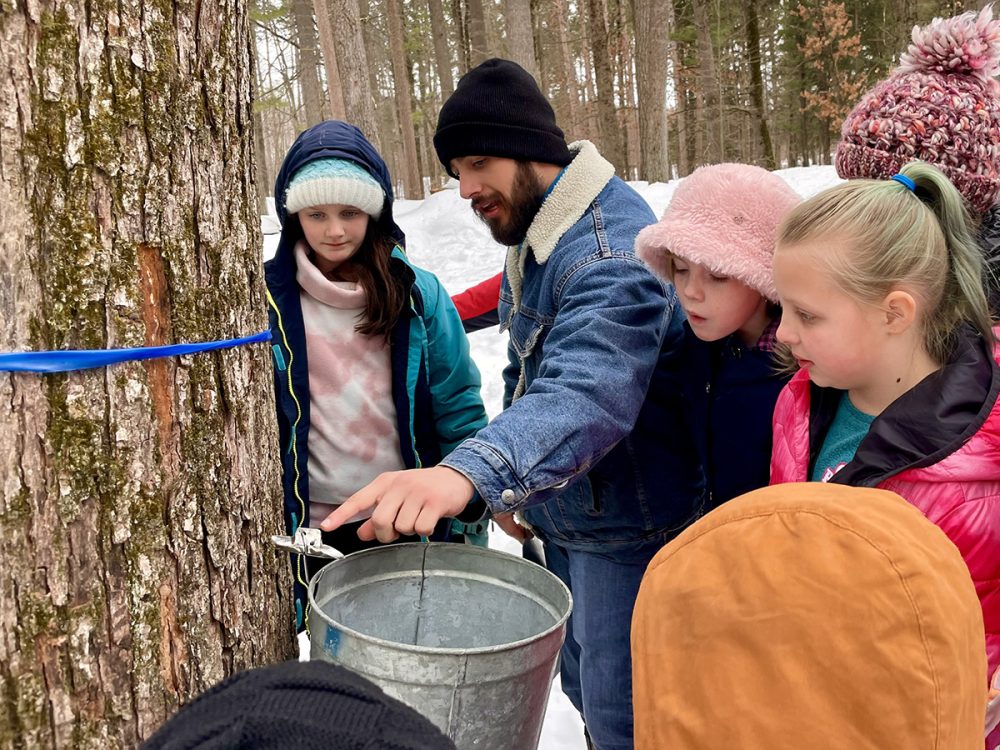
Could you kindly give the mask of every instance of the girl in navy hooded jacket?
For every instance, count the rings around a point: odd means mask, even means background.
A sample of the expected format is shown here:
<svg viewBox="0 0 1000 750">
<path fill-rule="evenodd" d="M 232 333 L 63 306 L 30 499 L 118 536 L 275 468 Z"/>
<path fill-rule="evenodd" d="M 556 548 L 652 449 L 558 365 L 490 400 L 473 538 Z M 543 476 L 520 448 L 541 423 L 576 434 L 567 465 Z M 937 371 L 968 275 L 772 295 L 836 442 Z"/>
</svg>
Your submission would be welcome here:
<svg viewBox="0 0 1000 750">
<path fill-rule="evenodd" d="M 282 453 L 285 520 L 290 535 L 301 525 L 316 526 L 342 502 L 383 472 L 435 465 L 457 445 L 487 423 L 478 376 L 456 309 L 435 276 L 410 264 L 405 255 L 403 234 L 392 218 L 393 191 L 384 161 L 356 127 L 330 120 L 301 133 L 286 156 L 276 181 L 275 194 L 282 231 L 276 256 L 265 265 L 274 360 L 278 419 Z M 471 524 L 446 518 L 435 532 L 434 539 L 485 544 L 485 525 L 480 508 L 470 508 Z M 364 516 L 324 535 L 324 542 L 347 554 L 379 543 L 361 541 L 356 534 Z M 298 625 L 303 625 L 306 581 L 325 561 L 294 556 Z"/>
<path fill-rule="evenodd" d="M 720 164 L 700 167 L 679 184 L 660 222 L 643 229 L 636 239 L 637 254 L 662 277 L 674 283 L 686 316 L 683 361 L 683 387 L 686 413 L 705 474 L 708 496 L 706 512 L 734 497 L 768 484 L 771 446 L 771 419 L 775 402 L 789 375 L 778 373 L 774 335 L 781 318 L 772 273 L 772 258 L 780 220 L 802 200 L 780 177 L 759 167 L 739 164 Z"/>
</svg>

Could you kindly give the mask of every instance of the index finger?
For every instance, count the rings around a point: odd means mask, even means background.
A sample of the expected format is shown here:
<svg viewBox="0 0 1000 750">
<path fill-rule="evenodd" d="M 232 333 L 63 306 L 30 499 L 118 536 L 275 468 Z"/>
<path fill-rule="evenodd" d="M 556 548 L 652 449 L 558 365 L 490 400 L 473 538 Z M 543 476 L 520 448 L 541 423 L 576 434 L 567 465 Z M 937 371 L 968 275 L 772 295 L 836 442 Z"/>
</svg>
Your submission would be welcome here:
<svg viewBox="0 0 1000 750">
<path fill-rule="evenodd" d="M 355 516 L 375 506 L 381 496 L 380 477 L 364 487 L 349 498 L 321 522 L 320 528 L 325 531 L 333 531 Z"/>
</svg>

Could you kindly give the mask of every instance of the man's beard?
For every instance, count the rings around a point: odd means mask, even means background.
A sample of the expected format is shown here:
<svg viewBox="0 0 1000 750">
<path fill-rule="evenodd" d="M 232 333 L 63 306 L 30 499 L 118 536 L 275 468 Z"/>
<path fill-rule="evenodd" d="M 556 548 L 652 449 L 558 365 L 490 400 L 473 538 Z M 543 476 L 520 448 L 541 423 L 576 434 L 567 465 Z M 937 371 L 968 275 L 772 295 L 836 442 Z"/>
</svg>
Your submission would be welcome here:
<svg viewBox="0 0 1000 750">
<path fill-rule="evenodd" d="M 477 216 L 487 224 L 495 241 L 507 246 L 520 244 L 525 238 L 528 230 L 544 200 L 545 190 L 538 176 L 527 162 L 518 162 L 509 200 L 503 194 L 498 193 L 486 199 L 480 198 L 475 203 L 497 202 L 505 212 L 501 211 L 501 217 L 494 219 L 486 219 L 476 210 Z M 502 217 L 504 212 L 507 216 L 506 221 Z"/>
</svg>

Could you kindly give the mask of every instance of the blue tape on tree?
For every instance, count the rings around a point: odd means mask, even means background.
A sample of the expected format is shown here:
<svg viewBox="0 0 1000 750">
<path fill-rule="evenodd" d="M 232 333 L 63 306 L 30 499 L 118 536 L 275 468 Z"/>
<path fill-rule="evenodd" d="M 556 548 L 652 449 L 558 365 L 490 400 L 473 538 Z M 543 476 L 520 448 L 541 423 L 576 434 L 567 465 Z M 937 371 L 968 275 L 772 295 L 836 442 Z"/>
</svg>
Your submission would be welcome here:
<svg viewBox="0 0 1000 750">
<path fill-rule="evenodd" d="M 77 350 L 34 352 L 17 352 L 0 354 L 0 371 L 46 373 L 63 372 L 102 367 L 129 361 L 137 361 L 162 357 L 187 355 L 235 347 L 243 345 L 271 341 L 270 330 L 246 337 L 192 344 L 181 344 L 161 346 L 99 350 Z"/>
</svg>

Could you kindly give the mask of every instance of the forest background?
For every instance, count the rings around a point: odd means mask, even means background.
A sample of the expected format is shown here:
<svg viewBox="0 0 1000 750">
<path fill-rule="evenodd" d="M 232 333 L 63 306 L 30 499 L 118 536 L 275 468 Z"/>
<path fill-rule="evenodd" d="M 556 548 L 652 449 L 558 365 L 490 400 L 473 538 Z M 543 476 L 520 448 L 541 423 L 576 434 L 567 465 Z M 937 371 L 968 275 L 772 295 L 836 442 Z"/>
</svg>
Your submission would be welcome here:
<svg viewBox="0 0 1000 750">
<path fill-rule="evenodd" d="M 258 57 L 255 135 L 261 194 L 266 195 L 285 152 L 298 131 L 331 116 L 353 122 L 382 150 L 402 198 L 420 198 L 442 186 L 446 176 L 435 158 L 432 141 L 438 110 L 464 72 L 492 56 L 511 58 L 532 72 L 551 101 L 568 140 L 593 140 L 623 178 L 653 182 L 682 177 L 701 164 L 735 161 L 772 168 L 830 163 L 842 120 L 861 94 L 895 66 L 916 24 L 983 6 L 984 2 L 943 2 L 931 0 L 736 0 L 322 0 L 257 0 L 253 11 Z"/>
</svg>

